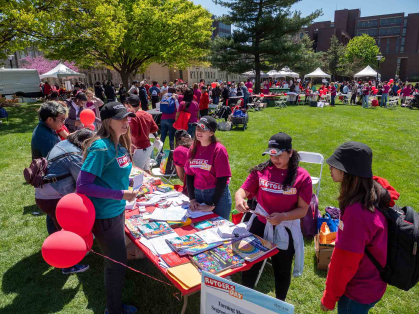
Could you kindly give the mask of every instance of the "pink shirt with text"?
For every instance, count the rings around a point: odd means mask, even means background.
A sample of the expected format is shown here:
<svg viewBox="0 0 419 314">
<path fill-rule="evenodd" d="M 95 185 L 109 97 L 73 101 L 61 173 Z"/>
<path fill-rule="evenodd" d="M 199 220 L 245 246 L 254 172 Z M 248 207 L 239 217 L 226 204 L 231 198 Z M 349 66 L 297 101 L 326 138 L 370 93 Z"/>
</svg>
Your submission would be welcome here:
<svg viewBox="0 0 419 314">
<path fill-rule="evenodd" d="M 288 171 L 287 169 L 279 169 L 273 165 L 261 171 L 255 171 L 251 172 L 241 187 L 241 188 L 255 196 L 258 202 L 266 211 L 269 215 L 276 212 L 288 212 L 298 207 L 298 200 L 300 196 L 306 203 L 310 204 L 312 193 L 312 182 L 309 173 L 304 169 L 300 167 L 297 170 L 297 176 L 294 184 L 292 187 L 286 188 L 282 185 L 287 175 Z M 266 219 L 259 217 L 258 218 L 261 222 L 266 223 Z"/>
<path fill-rule="evenodd" d="M 338 232 L 335 246 L 340 249 L 355 253 L 364 253 L 366 246 L 378 262 L 383 266 L 386 264 L 387 256 L 387 246 L 388 228 L 385 216 L 377 210 L 374 213 L 362 208 L 360 202 L 346 207 Z M 346 286 L 345 295 L 351 299 L 363 304 L 367 304 L 379 301 L 385 292 L 387 284 L 383 282 L 378 271 L 369 258 L 365 254 L 361 260 L 358 269 L 356 273 Z"/>
<path fill-rule="evenodd" d="M 216 179 L 220 177 L 231 177 L 231 170 L 229 165 L 228 154 L 226 148 L 221 143 L 217 142 L 204 147 L 198 142 L 197 150 L 194 159 L 190 160 L 192 148 L 189 151 L 187 157 L 187 161 L 185 165 L 185 173 L 188 175 L 195 176 L 194 183 L 195 188 L 202 190 L 215 188 L 216 184 Z"/>
<path fill-rule="evenodd" d="M 179 146 L 174 150 L 173 155 L 173 161 L 175 165 L 180 167 L 184 168 L 187 160 L 187 156 L 189 149 L 183 146 Z"/>
</svg>

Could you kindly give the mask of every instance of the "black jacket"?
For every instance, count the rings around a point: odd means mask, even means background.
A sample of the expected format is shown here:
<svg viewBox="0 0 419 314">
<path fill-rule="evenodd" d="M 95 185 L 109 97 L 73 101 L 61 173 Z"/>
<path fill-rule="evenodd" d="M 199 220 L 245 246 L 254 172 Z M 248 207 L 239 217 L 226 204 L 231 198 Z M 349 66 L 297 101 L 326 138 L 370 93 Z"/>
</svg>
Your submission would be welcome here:
<svg viewBox="0 0 419 314">
<path fill-rule="evenodd" d="M 105 94 L 108 100 L 113 100 L 111 101 L 115 100 L 115 92 L 114 88 L 110 85 L 106 85 L 105 88 Z"/>
</svg>

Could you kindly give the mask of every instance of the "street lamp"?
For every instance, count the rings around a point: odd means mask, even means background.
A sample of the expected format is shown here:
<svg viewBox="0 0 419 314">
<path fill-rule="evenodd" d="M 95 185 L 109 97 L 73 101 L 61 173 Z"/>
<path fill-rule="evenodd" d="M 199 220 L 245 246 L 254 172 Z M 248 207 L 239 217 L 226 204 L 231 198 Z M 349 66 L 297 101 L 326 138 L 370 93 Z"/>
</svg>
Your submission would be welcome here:
<svg viewBox="0 0 419 314">
<path fill-rule="evenodd" d="M 378 87 L 378 77 L 379 73 L 378 73 L 380 65 L 380 60 L 384 57 L 379 53 L 376 57 L 378 63 L 377 74 L 376 83 L 376 87 Z"/>
<path fill-rule="evenodd" d="M 13 67 L 12 61 L 14 57 L 13 53 L 12 55 L 8 55 L 8 59 L 10 62 L 10 68 L 14 68 Z"/>
</svg>

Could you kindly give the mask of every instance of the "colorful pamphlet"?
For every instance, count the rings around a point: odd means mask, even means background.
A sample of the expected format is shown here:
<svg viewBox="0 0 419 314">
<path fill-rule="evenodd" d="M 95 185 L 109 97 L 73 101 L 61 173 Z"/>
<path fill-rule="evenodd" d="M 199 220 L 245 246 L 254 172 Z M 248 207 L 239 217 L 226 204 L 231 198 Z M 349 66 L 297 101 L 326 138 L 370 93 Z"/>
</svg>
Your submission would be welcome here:
<svg viewBox="0 0 419 314">
<path fill-rule="evenodd" d="M 253 236 L 246 237 L 233 243 L 232 246 L 233 251 L 239 255 L 247 261 L 251 262 L 259 258 L 268 253 L 276 248 L 276 245 L 256 235 L 251 235 Z"/>
<path fill-rule="evenodd" d="M 171 234 L 169 233 L 174 233 L 173 229 L 165 222 L 150 222 L 139 226 L 139 229 L 142 234 L 146 239 L 150 239 L 161 236 Z"/>
<path fill-rule="evenodd" d="M 216 217 L 210 219 L 195 223 L 194 224 L 194 228 L 200 230 L 204 230 L 209 228 L 223 226 L 225 225 L 230 226 L 234 225 L 233 223 L 221 217 Z"/>
<path fill-rule="evenodd" d="M 223 243 L 216 243 L 208 244 L 203 240 L 195 234 L 181 236 L 171 239 L 167 239 L 166 241 L 170 247 L 180 255 L 184 255 L 188 254 L 191 255 L 195 255 L 207 250 L 211 249 L 222 244 Z"/>
<path fill-rule="evenodd" d="M 185 256 L 183 257 L 179 256 L 176 252 L 170 252 L 172 253 L 164 254 L 160 255 L 160 258 L 164 260 L 169 267 L 173 267 L 187 263 L 191 262 L 190 261 L 189 258 Z"/>
<path fill-rule="evenodd" d="M 224 244 L 208 251 L 204 252 L 192 257 L 191 261 L 202 270 L 205 271 L 216 274 L 224 270 L 228 269 L 242 266 L 245 260 L 237 254 L 233 252 L 231 244 Z"/>
<path fill-rule="evenodd" d="M 134 238 L 137 239 L 141 237 L 141 234 L 138 227 L 146 223 L 142 217 L 141 215 L 132 215 L 132 216 L 127 219 L 126 218 L 125 224 Z"/>
</svg>

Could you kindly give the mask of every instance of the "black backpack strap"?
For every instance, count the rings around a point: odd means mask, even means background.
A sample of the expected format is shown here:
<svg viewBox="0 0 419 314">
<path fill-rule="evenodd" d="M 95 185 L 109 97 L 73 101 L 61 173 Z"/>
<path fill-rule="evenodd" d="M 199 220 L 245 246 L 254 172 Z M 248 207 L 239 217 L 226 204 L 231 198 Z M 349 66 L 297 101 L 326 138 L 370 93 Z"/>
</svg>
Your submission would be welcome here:
<svg viewBox="0 0 419 314">
<path fill-rule="evenodd" d="M 383 268 L 380 264 L 375 258 L 370 251 L 366 248 L 365 247 L 365 251 L 364 251 L 367 256 L 371 261 L 380 273 L 382 272 L 384 268 Z"/>
<path fill-rule="evenodd" d="M 71 155 L 81 155 L 81 153 L 79 152 L 69 152 L 71 153 L 66 153 L 58 156 L 50 160 L 48 160 L 48 163 L 53 162 L 62 158 L 64 158 Z"/>
<path fill-rule="evenodd" d="M 414 211 L 411 207 L 407 206 L 405 207 L 406 209 L 405 220 L 411 223 L 414 223 L 415 222 L 414 219 L 415 212 Z"/>
<path fill-rule="evenodd" d="M 61 180 L 69 177 L 72 176 L 71 173 L 70 173 L 57 177 L 53 177 L 46 179 L 43 180 L 44 185 L 45 184 L 54 183 Z"/>
</svg>

